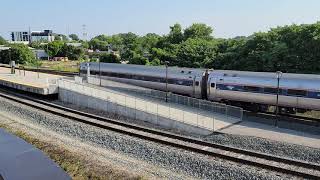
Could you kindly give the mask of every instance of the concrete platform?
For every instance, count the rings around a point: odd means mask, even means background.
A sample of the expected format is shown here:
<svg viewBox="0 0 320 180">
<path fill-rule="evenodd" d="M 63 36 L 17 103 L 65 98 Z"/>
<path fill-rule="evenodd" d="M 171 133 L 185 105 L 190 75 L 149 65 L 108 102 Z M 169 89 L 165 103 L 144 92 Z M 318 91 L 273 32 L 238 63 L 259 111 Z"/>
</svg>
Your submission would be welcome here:
<svg viewBox="0 0 320 180">
<path fill-rule="evenodd" d="M 34 93 L 44 95 L 57 94 L 58 92 L 58 86 L 57 81 L 60 77 L 60 76 L 41 73 L 32 72 L 28 71 L 16 70 L 16 74 L 10 74 L 10 69 L 8 68 L 4 68 L 0 67 L 0 85 L 20 90 Z"/>
<path fill-rule="evenodd" d="M 151 123 L 160 125 L 165 127 L 178 129 L 199 134 L 209 134 L 219 129 L 224 128 L 241 121 L 241 119 L 214 113 L 178 104 L 164 102 L 159 100 L 153 99 L 147 97 L 143 98 L 132 94 L 121 92 L 87 83 L 76 83 L 75 81 L 65 80 L 59 80 L 59 99 L 62 101 L 74 104 L 81 106 L 113 113 L 140 120 L 147 121 Z"/>
<path fill-rule="evenodd" d="M 291 143 L 306 146 L 317 148 L 320 148 L 320 135 L 316 135 L 298 131 L 281 128 L 278 128 L 274 126 L 259 123 L 246 121 L 242 121 L 241 123 L 231 126 L 220 131 L 219 132 L 227 133 L 230 134 L 241 135 L 259 137 L 267 139 L 269 139 L 277 141 Z"/>
<path fill-rule="evenodd" d="M 34 147 L 23 140 L 15 136 L 8 133 L 4 130 L 0 128 L 0 179 L 9 180 L 44 180 L 42 179 L 51 180 L 67 180 L 71 179 L 69 175 L 65 172 L 54 162 L 45 155 L 39 150 Z"/>
</svg>

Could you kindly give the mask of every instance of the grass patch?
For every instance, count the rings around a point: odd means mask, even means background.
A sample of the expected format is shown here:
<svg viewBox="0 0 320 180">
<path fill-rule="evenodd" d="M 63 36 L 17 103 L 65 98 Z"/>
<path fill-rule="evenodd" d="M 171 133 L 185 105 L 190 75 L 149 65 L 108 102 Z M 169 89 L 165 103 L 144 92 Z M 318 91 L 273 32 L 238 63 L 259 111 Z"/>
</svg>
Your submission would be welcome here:
<svg viewBox="0 0 320 180">
<path fill-rule="evenodd" d="M 320 111 L 307 111 L 309 112 L 301 113 L 297 113 L 300 115 L 307 117 L 315 118 L 319 118 L 320 120 Z"/>
<path fill-rule="evenodd" d="M 44 68 L 58 71 L 75 72 L 79 72 L 79 65 L 80 61 L 65 61 L 67 62 L 59 61 L 42 61 L 42 64 L 40 68 Z"/>
<path fill-rule="evenodd" d="M 27 69 L 28 68 L 35 68 L 46 69 L 58 71 L 73 72 L 77 73 L 79 70 L 80 61 L 53 61 L 41 60 L 38 67 L 35 65 L 27 65 L 23 66 Z"/>
<path fill-rule="evenodd" d="M 72 179 L 79 180 L 85 180 L 94 179 L 98 180 L 111 179 L 130 179 L 134 180 L 143 179 L 143 177 L 130 174 L 126 172 L 119 170 L 114 169 L 103 165 L 90 162 L 80 155 L 73 153 L 66 149 L 62 147 L 57 146 L 50 143 L 41 141 L 37 138 L 33 137 L 22 131 L 9 127 L 8 125 L 0 124 L 0 128 L 2 128 L 15 135 L 23 139 L 34 146 L 42 151 L 54 161 L 70 175 Z"/>
</svg>

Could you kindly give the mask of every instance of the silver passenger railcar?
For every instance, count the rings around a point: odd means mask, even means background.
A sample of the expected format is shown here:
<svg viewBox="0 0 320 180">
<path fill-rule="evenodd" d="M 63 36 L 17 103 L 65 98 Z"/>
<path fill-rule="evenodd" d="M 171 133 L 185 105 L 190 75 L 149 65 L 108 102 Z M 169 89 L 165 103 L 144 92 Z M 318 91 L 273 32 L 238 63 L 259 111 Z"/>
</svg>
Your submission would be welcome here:
<svg viewBox="0 0 320 180">
<path fill-rule="evenodd" d="M 187 95 L 192 97 L 201 98 L 201 89 L 202 84 L 203 70 L 186 68 L 180 68 L 172 67 L 168 68 L 168 75 L 166 80 L 166 67 L 146 66 L 126 64 L 105 63 L 101 63 L 99 68 L 99 63 L 91 62 L 89 63 L 90 71 L 90 75 L 101 75 L 101 78 L 116 81 L 135 85 L 164 91 L 166 90 L 166 82 L 168 78 L 168 91 L 176 93 L 181 94 Z M 80 68 L 81 74 L 87 74 L 87 63 L 81 63 Z"/>
<path fill-rule="evenodd" d="M 277 77 L 276 73 L 254 72 L 230 71 L 216 70 L 209 75 L 208 82 L 208 100 L 220 101 L 222 100 L 246 103 L 246 102 L 260 109 L 268 106 L 258 106 L 261 105 L 276 105 L 278 86 Z M 283 73 L 280 78 L 279 85 L 279 106 L 304 109 L 320 110 L 320 76 L 318 75 L 299 74 Z"/>
<path fill-rule="evenodd" d="M 168 70 L 168 91 L 175 93 L 187 95 L 193 97 L 207 99 L 213 101 L 220 101 L 257 111 L 259 110 L 264 111 L 271 105 L 276 105 L 278 86 L 276 73 L 236 71 L 220 70 L 207 71 L 203 69 L 169 67 Z M 320 110 L 320 75 L 298 74 L 283 73 L 279 82 L 279 106 L 285 107 L 289 111 L 306 109 L 307 110 Z M 101 75 L 101 78 L 135 85 L 165 91 L 166 89 L 166 67 L 160 66 L 148 66 L 104 63 L 96 63 L 89 63 L 91 75 Z M 85 62 L 80 65 L 81 74 L 87 74 L 87 66 Z"/>
</svg>

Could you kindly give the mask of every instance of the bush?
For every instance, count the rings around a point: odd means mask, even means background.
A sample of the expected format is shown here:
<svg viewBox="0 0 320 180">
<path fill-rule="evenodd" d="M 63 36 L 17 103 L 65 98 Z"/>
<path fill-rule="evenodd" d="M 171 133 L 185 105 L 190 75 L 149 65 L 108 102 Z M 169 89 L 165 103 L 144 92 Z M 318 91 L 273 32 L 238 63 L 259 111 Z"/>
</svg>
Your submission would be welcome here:
<svg viewBox="0 0 320 180">
<path fill-rule="evenodd" d="M 0 63 L 8 64 L 10 61 L 10 59 L 15 61 L 17 65 L 18 64 L 23 64 L 32 65 L 37 63 L 37 61 L 34 54 L 28 47 L 28 46 L 21 44 L 13 44 L 9 46 L 12 47 L 8 50 L 6 50 L 0 51 Z"/>
<path fill-rule="evenodd" d="M 100 62 L 111 63 L 120 63 L 120 58 L 116 55 L 108 53 L 104 53 L 99 56 Z"/>
</svg>

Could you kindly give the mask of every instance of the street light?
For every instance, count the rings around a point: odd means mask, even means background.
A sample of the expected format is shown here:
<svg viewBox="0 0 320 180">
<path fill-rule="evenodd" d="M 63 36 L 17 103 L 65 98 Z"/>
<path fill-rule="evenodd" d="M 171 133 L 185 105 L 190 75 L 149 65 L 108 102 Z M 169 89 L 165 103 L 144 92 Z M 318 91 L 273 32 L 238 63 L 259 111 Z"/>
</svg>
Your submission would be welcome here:
<svg viewBox="0 0 320 180">
<path fill-rule="evenodd" d="M 282 77 L 282 73 L 281 71 L 277 71 L 276 73 L 277 81 L 277 90 L 276 105 L 276 117 L 275 126 L 277 126 L 278 122 L 279 106 L 279 102 L 280 86 L 280 78 Z"/>
<path fill-rule="evenodd" d="M 166 73 L 166 97 L 165 101 L 168 102 L 168 66 L 169 62 L 167 61 L 165 61 Z"/>
</svg>

